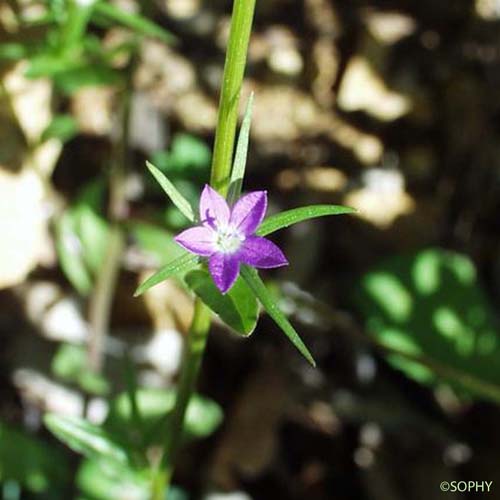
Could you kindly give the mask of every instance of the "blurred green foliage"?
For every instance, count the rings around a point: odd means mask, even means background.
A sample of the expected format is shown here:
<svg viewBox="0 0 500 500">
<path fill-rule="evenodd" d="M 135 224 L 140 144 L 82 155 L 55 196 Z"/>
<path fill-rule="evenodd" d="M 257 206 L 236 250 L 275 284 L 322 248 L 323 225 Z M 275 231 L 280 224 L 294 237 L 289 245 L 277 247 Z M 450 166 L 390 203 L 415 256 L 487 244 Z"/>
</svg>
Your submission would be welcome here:
<svg viewBox="0 0 500 500">
<path fill-rule="evenodd" d="M 475 266 L 467 256 L 432 247 L 410 255 L 395 256 L 372 269 L 362 277 L 355 294 L 355 300 L 366 321 L 366 328 L 377 342 L 399 354 L 390 354 L 386 356 L 390 363 L 417 381 L 432 385 L 445 380 L 462 393 L 481 398 L 488 397 L 498 401 L 496 389 L 500 395 L 500 367 L 497 362 L 500 356 L 500 346 L 497 320 L 483 290 L 478 282 Z"/>
<path fill-rule="evenodd" d="M 175 401 L 175 390 L 170 390 L 147 388 L 139 388 L 135 394 L 140 424 L 140 429 L 137 428 L 138 422 L 134 416 L 131 398 L 125 393 L 117 396 L 112 403 L 108 417 L 104 425 L 115 435 L 128 442 L 133 442 L 137 440 L 137 432 L 141 434 L 140 441 L 144 445 L 148 446 L 154 443 L 162 443 L 164 439 L 164 431 L 168 427 L 167 422 Z M 184 430 L 187 439 L 203 438 L 208 436 L 215 431 L 222 421 L 223 414 L 221 408 L 213 401 L 198 395 L 194 395 L 190 402 L 187 412 Z"/>
<path fill-rule="evenodd" d="M 22 431 L 13 428 L 4 423 L 0 422 L 0 484 L 10 482 L 12 488 L 15 489 L 15 484 L 33 493 L 42 493 L 50 491 L 51 496 L 54 500 L 64 498 L 64 489 L 71 480 L 71 473 L 68 466 L 66 455 L 47 443 Z"/>
<path fill-rule="evenodd" d="M 83 295 L 87 295 L 92 288 L 93 278 L 99 271 L 105 256 L 109 232 L 109 225 L 102 214 L 102 208 L 104 197 L 104 184 L 100 179 L 90 183 L 83 188 L 75 203 L 67 209 L 56 223 L 56 248 L 62 269 L 71 284 Z"/>
<path fill-rule="evenodd" d="M 0 48 L 0 59 L 10 61 L 27 58 L 29 64 L 25 75 L 30 78 L 50 77 L 58 90 L 64 94 L 71 94 L 83 86 L 94 85 L 117 85 L 124 81 L 124 73 L 113 63 L 117 54 L 124 54 L 132 55 L 137 49 L 137 37 L 148 36 L 158 38 L 166 43 L 173 43 L 176 39 L 167 31 L 139 13 L 129 13 L 104 0 L 79 1 L 75 0 L 50 0 L 45 3 L 46 10 L 35 19 L 26 19 L 20 16 L 18 21 L 25 30 L 35 27 L 43 28 L 38 36 L 21 41 L 6 41 Z M 120 46 L 110 49 L 105 47 L 97 35 L 88 27 L 92 24 L 103 27 L 119 25 L 129 29 L 132 36 Z"/>
<path fill-rule="evenodd" d="M 100 395 L 104 395 L 108 393 L 110 389 L 109 383 L 103 375 L 88 370 L 88 355 L 85 347 L 64 343 L 58 349 L 52 360 L 51 368 L 54 375 L 62 381 L 75 385 L 88 394 Z"/>
<path fill-rule="evenodd" d="M 204 141 L 192 135 L 181 133 L 173 136 L 169 151 L 161 151 L 154 154 L 151 163 L 169 179 L 175 182 L 175 187 L 189 203 L 193 207 L 197 208 L 201 186 L 209 180 L 209 171 L 211 159 L 211 151 Z M 180 211 L 174 206 L 169 204 L 165 210 L 164 219 L 168 226 L 175 229 L 185 228 L 188 222 Z M 151 180 L 150 184 L 154 189 L 158 189 L 158 184 Z"/>
</svg>

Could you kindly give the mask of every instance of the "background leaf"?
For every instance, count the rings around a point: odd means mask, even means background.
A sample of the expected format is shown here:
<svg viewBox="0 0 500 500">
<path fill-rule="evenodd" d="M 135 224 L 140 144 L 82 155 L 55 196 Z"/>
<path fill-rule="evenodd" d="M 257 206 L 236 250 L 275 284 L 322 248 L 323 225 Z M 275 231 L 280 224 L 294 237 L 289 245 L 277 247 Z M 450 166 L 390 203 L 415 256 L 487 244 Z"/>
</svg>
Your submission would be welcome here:
<svg viewBox="0 0 500 500">
<path fill-rule="evenodd" d="M 208 272 L 204 270 L 195 270 L 186 275 L 185 280 L 188 285 L 203 302 L 213 310 L 221 319 L 225 323 L 238 333 L 247 336 L 251 334 L 255 328 L 258 318 L 258 305 L 255 297 L 250 289 L 241 277 L 239 277 L 229 292 L 223 295 L 217 288 Z"/>
<path fill-rule="evenodd" d="M 204 182 L 209 178 L 209 168 L 211 157 L 211 150 L 204 141 L 190 134 L 181 133 L 174 135 L 171 144 L 169 151 L 160 151 L 153 156 L 153 164 L 171 178 L 194 178 Z"/>
<path fill-rule="evenodd" d="M 357 287 L 354 295 L 355 301 L 365 319 L 368 332 L 383 346 L 409 356 L 387 354 L 388 361 L 411 378 L 423 383 L 433 385 L 439 380 L 433 363 L 449 369 L 448 376 L 440 371 L 439 375 L 455 387 L 472 395 L 484 397 L 492 392 L 487 388 L 492 384 L 496 385 L 500 395 L 500 367 L 495 361 L 500 355 L 500 341 L 497 321 L 483 291 L 477 282 L 474 263 L 466 256 L 432 247 L 414 254 L 395 257 L 382 263 L 364 275 Z M 468 376 L 477 382 L 484 381 L 485 389 L 481 390 L 480 384 L 467 382 Z M 422 362 L 418 361 L 419 355 L 423 357 Z"/>
<path fill-rule="evenodd" d="M 174 241 L 174 234 L 161 227 L 156 225 L 139 222 L 135 222 L 128 225 L 129 230 L 135 241 L 142 251 L 153 256 L 159 265 L 165 265 L 174 260 L 182 256 L 187 252 Z"/>
<path fill-rule="evenodd" d="M 51 364 L 51 369 L 55 376 L 67 383 L 75 384 L 89 394 L 104 395 L 109 392 L 109 382 L 100 374 L 89 371 L 87 366 L 88 360 L 87 352 L 85 347 L 64 343 L 59 348 L 53 358 Z"/>
<path fill-rule="evenodd" d="M 77 135 L 78 131 L 78 125 L 75 118 L 70 115 L 65 114 L 61 114 L 54 117 L 51 122 L 45 130 L 42 135 L 42 140 L 48 140 L 46 139 L 56 138 L 64 142 L 68 141 Z"/>
<path fill-rule="evenodd" d="M 109 459 L 123 463 L 127 463 L 127 454 L 120 444 L 115 441 L 114 438 L 100 427 L 92 424 L 82 418 L 66 416 L 50 413 L 45 415 L 44 422 L 46 426 L 56 437 L 62 441 L 69 447 L 75 451 L 89 457 L 105 457 Z"/>
<path fill-rule="evenodd" d="M 62 453 L 45 442 L 30 435 L 0 422 L 0 482 L 3 483 L 9 480 L 17 482 L 29 491 L 40 493 L 50 489 L 54 495 L 57 490 L 57 485 L 64 486 L 70 481 L 71 477 L 66 456 Z M 57 495 L 58 499 L 64 496 Z"/>
<path fill-rule="evenodd" d="M 81 88 L 91 86 L 105 86 L 120 85 L 123 81 L 123 77 L 120 72 L 103 64 L 94 63 L 84 64 L 73 68 L 67 69 L 67 63 L 63 62 L 64 68 L 60 71 L 55 71 L 53 76 L 56 87 L 63 93 L 67 95 L 71 95 Z M 32 76 L 33 69 L 29 75 Z"/>
<path fill-rule="evenodd" d="M 167 389 L 142 388 L 136 391 L 136 400 L 143 427 L 140 431 L 147 443 L 157 443 L 162 442 L 164 432 L 167 427 L 166 421 L 175 404 L 175 393 L 173 389 Z M 218 404 L 211 400 L 195 394 L 192 398 L 187 411 L 184 431 L 187 438 L 203 438 L 209 436 L 221 423 L 223 416 L 222 411 Z M 105 423 L 105 428 L 124 439 L 134 442 L 137 429 L 133 429 L 136 419 L 134 419 L 130 398 L 127 393 L 122 393 L 112 403 L 108 417 Z"/>
<path fill-rule="evenodd" d="M 80 193 L 74 205 L 67 209 L 56 223 L 56 247 L 63 272 L 74 287 L 83 295 L 87 295 L 92 288 L 93 276 L 100 271 L 106 252 L 109 239 L 109 226 L 100 212 L 104 194 L 103 183 L 98 179 L 85 186 Z"/>
<path fill-rule="evenodd" d="M 124 464 L 113 461 L 106 460 L 102 459 L 87 459 L 83 461 L 78 471 L 76 481 L 80 492 L 90 499 L 97 500 L 114 500 L 124 498 L 137 499 L 141 499 L 145 500 L 149 498 L 149 487 L 150 481 L 146 474 L 136 471 Z"/>
<path fill-rule="evenodd" d="M 82 245 L 77 233 L 77 224 L 73 213 L 66 211 L 56 223 L 55 227 L 56 233 L 56 248 L 61 267 L 65 275 L 78 292 L 84 296 L 88 294 L 92 287 L 92 279 L 90 273 L 85 264 L 83 257 Z"/>
<path fill-rule="evenodd" d="M 127 12 L 106 1 L 99 1 L 95 6 L 95 11 L 106 19 L 131 29 L 137 33 L 158 38 L 168 44 L 176 43 L 176 37 L 165 29 L 139 14 Z"/>
</svg>

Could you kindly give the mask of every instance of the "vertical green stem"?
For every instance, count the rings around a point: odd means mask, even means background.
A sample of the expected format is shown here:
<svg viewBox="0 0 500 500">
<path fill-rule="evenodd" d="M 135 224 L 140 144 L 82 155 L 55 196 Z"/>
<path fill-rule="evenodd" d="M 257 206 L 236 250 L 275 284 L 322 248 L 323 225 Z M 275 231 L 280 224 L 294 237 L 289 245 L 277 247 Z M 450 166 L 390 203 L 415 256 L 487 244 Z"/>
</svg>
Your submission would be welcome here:
<svg viewBox="0 0 500 500">
<path fill-rule="evenodd" d="M 123 251 L 125 237 L 120 223 L 127 215 L 127 202 L 125 188 L 125 180 L 128 161 L 128 145 L 130 110 L 131 76 L 135 60 L 133 58 L 129 72 L 129 80 L 123 91 L 121 102 L 121 131 L 119 140 L 115 144 L 109 181 L 110 190 L 109 215 L 111 223 L 106 252 L 100 271 L 97 275 L 94 289 L 89 304 L 89 310 L 90 334 L 88 348 L 88 363 L 91 371 L 100 372 L 103 364 L 105 343 L 110 320 L 112 303 L 115 292 Z"/>
<path fill-rule="evenodd" d="M 185 345 L 182 369 L 178 386 L 176 403 L 170 420 L 164 448 L 163 460 L 155 480 L 153 500 L 164 500 L 172 476 L 176 456 L 182 440 L 182 433 L 186 410 L 195 387 L 198 373 L 204 352 L 211 321 L 211 311 L 198 298 L 195 303 L 194 316 Z"/>
<path fill-rule="evenodd" d="M 60 51 L 69 57 L 74 49 L 81 50 L 81 42 L 84 35 L 93 10 L 93 3 L 89 3 L 88 5 L 81 5 L 75 0 L 66 0 L 66 11 L 67 17 L 61 28 L 60 37 Z"/>
<path fill-rule="evenodd" d="M 114 224 L 110 230 L 108 241 L 106 254 L 89 303 L 89 321 L 91 326 L 91 330 L 88 348 L 88 360 L 89 366 L 92 371 L 97 373 L 101 371 L 104 358 L 104 342 L 105 344 L 110 319 L 112 302 L 116 286 L 124 243 L 124 239 L 121 228 Z"/>
<path fill-rule="evenodd" d="M 238 114 L 239 97 L 245 69 L 247 54 L 255 6 L 255 0 L 235 0 L 233 9 L 228 47 L 226 55 L 215 140 L 212 164 L 211 185 L 225 196 L 227 192 L 231 169 Z"/>
<path fill-rule="evenodd" d="M 255 0 L 234 0 L 230 34 L 226 56 L 213 155 L 210 184 L 223 195 L 227 194 L 231 170 L 237 123 L 239 98 L 244 74 L 255 6 Z M 211 317 L 210 310 L 198 298 L 195 303 L 194 316 L 185 347 L 181 372 L 174 409 L 167 430 L 163 459 L 153 481 L 152 492 L 152 500 L 166 500 L 169 487 L 172 477 L 177 453 L 181 443 L 186 410 L 195 387 L 199 369 L 201 364 L 210 327 Z"/>
</svg>

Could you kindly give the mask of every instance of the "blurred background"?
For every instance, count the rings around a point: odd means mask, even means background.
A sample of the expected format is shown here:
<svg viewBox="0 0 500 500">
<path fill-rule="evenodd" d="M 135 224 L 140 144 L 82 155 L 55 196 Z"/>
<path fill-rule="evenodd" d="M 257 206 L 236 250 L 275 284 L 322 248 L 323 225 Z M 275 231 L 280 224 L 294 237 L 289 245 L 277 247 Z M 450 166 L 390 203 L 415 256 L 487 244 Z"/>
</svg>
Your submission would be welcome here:
<svg viewBox="0 0 500 500">
<path fill-rule="evenodd" d="M 269 189 L 270 212 L 316 203 L 338 203 L 358 208 L 359 214 L 308 221 L 274 236 L 290 260 L 289 267 L 264 276 L 319 364 L 313 370 L 289 344 L 271 320 L 263 315 L 252 337 L 245 339 L 214 324 L 201 374 L 195 412 L 188 418 L 189 442 L 182 451 L 174 480 L 176 499 L 241 500 L 261 499 L 374 500 L 465 498 L 482 494 L 440 492 L 441 481 L 495 481 L 500 475 L 500 353 L 498 319 L 500 296 L 500 4 L 499 0 L 411 1 L 258 0 L 241 105 L 253 90 L 255 99 L 245 190 Z M 128 441 L 136 439 L 124 392 L 134 379 L 145 419 L 154 423 L 171 407 L 183 340 L 192 315 L 192 297 L 179 280 L 169 280 L 134 300 L 133 290 L 150 273 L 179 255 L 171 237 L 187 225 L 144 168 L 146 158 L 159 167 L 195 205 L 208 176 L 232 1 L 227 0 L 3 1 L 0 5 L 0 491 L 1 499 L 147 499 L 141 479 L 130 472 L 71 451 L 43 427 L 45 412 L 81 416 Z M 486 498 L 500 498 L 500 484 L 494 483 Z M 153 436 L 147 443 L 152 454 L 158 449 Z"/>
</svg>

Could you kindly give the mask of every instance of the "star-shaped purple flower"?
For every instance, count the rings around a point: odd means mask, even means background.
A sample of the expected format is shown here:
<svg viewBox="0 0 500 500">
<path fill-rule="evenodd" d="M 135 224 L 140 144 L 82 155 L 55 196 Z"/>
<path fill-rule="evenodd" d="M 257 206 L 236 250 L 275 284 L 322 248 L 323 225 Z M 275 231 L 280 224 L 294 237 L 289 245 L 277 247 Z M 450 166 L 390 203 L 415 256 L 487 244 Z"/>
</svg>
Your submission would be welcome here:
<svg viewBox="0 0 500 500">
<path fill-rule="evenodd" d="M 175 241 L 190 252 L 208 258 L 209 271 L 216 285 L 221 292 L 225 293 L 232 287 L 238 276 L 241 263 L 258 268 L 273 268 L 287 265 L 288 261 L 281 250 L 274 243 L 267 239 L 254 234 L 264 217 L 267 207 L 267 191 L 254 191 L 240 198 L 231 209 L 224 198 L 206 184 L 200 199 L 200 217 L 201 225 L 185 230 L 176 237 Z"/>
</svg>

